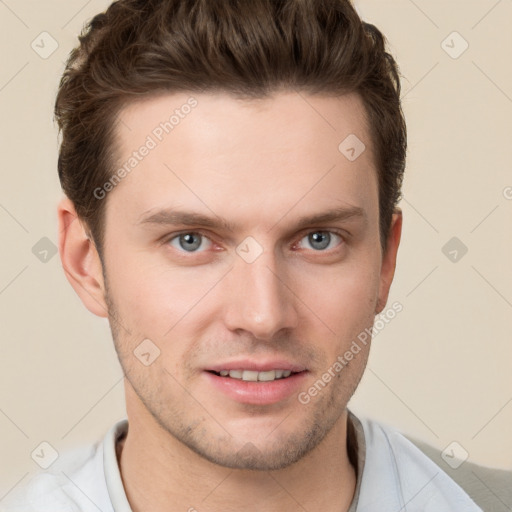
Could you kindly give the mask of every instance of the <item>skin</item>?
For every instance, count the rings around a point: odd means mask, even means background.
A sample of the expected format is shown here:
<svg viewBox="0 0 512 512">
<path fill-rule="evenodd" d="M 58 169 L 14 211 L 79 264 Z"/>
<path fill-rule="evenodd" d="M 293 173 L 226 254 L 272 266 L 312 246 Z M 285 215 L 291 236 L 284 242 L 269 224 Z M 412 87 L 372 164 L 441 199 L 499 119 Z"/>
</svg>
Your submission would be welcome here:
<svg viewBox="0 0 512 512">
<path fill-rule="evenodd" d="M 193 94 L 199 104 L 106 198 L 104 265 L 68 198 L 59 204 L 60 254 L 67 277 L 86 307 L 96 315 L 109 318 L 117 352 L 124 372 L 129 433 L 118 451 L 121 475 L 133 512 L 181 510 L 215 511 L 348 510 L 357 481 L 346 451 L 347 405 L 364 372 L 370 346 L 364 347 L 307 406 L 298 401 L 297 393 L 273 405 L 255 405 L 236 401 L 210 386 L 203 370 L 210 365 L 243 357 L 259 361 L 280 357 L 308 368 L 301 392 L 317 381 L 385 307 L 394 272 L 401 230 L 401 211 L 394 214 L 385 254 L 380 245 L 377 174 L 362 101 L 355 93 L 336 98 L 282 91 L 264 100 L 238 100 L 226 94 Z M 172 111 L 185 103 L 190 94 L 165 94 L 127 105 L 121 113 L 117 134 L 117 154 L 120 165 Z M 183 209 L 234 223 L 232 228 L 141 223 L 140 219 L 166 208 Z M 299 218 L 335 208 L 358 209 L 359 215 L 296 229 Z M 337 148 L 349 134 L 357 134 L 367 149 L 352 163 Z M 253 263 L 247 263 L 235 250 L 249 235 L 255 239 L 264 251 Z M 161 354 L 147 367 L 132 352 L 146 338 L 159 348 Z M 197 232 L 199 248 L 186 252 L 177 235 Z M 326 248 L 307 236 L 321 231 L 329 241 Z"/>
</svg>

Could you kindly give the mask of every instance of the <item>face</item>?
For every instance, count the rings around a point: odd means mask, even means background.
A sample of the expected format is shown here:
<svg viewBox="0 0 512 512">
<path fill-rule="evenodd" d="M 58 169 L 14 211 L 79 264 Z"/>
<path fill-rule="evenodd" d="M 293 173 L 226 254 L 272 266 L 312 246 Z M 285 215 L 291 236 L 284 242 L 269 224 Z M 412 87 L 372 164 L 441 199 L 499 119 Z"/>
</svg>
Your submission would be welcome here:
<svg viewBox="0 0 512 512">
<path fill-rule="evenodd" d="M 122 111 L 117 134 L 117 155 L 120 168 L 133 157 L 132 168 L 106 196 L 104 267 L 107 302 L 115 346 L 127 380 L 127 408 L 130 414 L 146 418 L 205 458 L 226 467 L 265 470 L 282 468 L 300 459 L 318 445 L 341 418 L 366 366 L 369 344 L 307 402 L 298 398 L 325 374 L 365 328 L 370 328 L 391 282 L 380 244 L 377 177 L 363 107 L 358 95 L 330 98 L 283 92 L 264 100 L 241 101 L 225 94 L 195 94 L 192 103 L 188 94 L 166 95 L 132 104 Z M 367 149 L 352 162 L 338 148 L 351 133 L 365 143 Z M 172 129 L 164 123 L 176 109 L 180 112 Z"/>
</svg>

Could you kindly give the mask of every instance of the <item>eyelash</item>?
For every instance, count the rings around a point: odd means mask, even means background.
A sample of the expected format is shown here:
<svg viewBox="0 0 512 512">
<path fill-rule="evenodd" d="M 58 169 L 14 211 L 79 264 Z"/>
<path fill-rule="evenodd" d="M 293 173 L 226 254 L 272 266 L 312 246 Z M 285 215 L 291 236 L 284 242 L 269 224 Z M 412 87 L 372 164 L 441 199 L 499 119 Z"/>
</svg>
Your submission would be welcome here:
<svg viewBox="0 0 512 512">
<path fill-rule="evenodd" d="M 321 254 L 323 253 L 328 254 L 337 251 L 340 247 L 346 243 L 346 235 L 338 230 L 326 229 L 313 229 L 301 234 L 299 238 L 291 246 L 295 246 L 308 235 L 316 233 L 327 233 L 338 236 L 341 240 L 335 248 L 323 250 L 317 250 L 311 249 L 309 250 Z M 192 234 L 200 235 L 208 240 L 215 245 L 215 243 L 207 234 L 200 230 L 190 230 L 188 231 L 183 231 L 176 233 L 174 233 L 163 240 L 163 245 L 169 245 L 169 243 L 183 235 Z M 189 254 L 191 255 L 203 253 L 207 251 L 189 252 L 182 250 L 177 250 L 178 253 L 183 254 Z"/>
</svg>

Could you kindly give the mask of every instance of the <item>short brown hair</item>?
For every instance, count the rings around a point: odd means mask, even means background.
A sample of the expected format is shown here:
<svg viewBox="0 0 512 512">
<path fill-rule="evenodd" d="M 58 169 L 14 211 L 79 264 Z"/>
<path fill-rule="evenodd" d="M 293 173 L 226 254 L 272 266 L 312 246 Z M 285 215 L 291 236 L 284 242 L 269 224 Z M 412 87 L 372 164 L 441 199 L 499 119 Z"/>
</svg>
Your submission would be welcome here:
<svg viewBox="0 0 512 512">
<path fill-rule="evenodd" d="M 335 95 L 357 92 L 363 101 L 374 146 L 379 188 L 380 237 L 384 249 L 389 231 L 392 214 L 400 198 L 406 154 L 406 126 L 400 102 L 400 83 L 398 66 L 386 49 L 386 39 L 374 25 L 362 21 L 349 0 L 118 0 L 92 19 L 79 37 L 80 45 L 71 52 L 56 98 L 55 113 L 62 135 L 58 164 L 59 176 L 63 190 L 74 204 L 78 215 L 86 224 L 101 254 L 104 241 L 104 213 L 106 201 L 96 198 L 93 191 L 109 180 L 115 169 L 114 132 L 116 118 L 122 108 L 133 99 L 162 92 L 194 91 L 199 92 L 224 91 L 240 98 L 264 98 L 283 88 L 314 94 Z"/>
</svg>

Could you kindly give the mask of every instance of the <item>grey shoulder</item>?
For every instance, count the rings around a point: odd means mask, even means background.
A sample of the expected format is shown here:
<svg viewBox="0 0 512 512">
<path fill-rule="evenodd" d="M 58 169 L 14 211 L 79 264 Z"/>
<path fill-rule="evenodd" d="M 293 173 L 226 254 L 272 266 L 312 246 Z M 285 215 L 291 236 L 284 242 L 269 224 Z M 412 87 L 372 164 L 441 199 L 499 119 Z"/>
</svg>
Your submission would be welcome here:
<svg viewBox="0 0 512 512">
<path fill-rule="evenodd" d="M 46 471 L 39 471 L 30 475 L 26 481 L 22 481 L 5 496 L 0 501 L 0 512 L 85 512 L 91 510 L 97 512 L 97 508 L 93 508 L 94 503 L 88 503 L 87 497 L 82 489 L 84 483 L 92 480 L 95 473 L 94 463 L 100 463 L 103 458 L 97 459 L 102 454 L 98 450 L 99 443 L 89 445 L 82 445 L 62 453 L 57 461 Z"/>
<path fill-rule="evenodd" d="M 0 512 L 54 512 L 58 510 L 60 512 L 80 512 L 76 504 L 71 501 L 65 491 L 66 483 L 63 476 L 50 473 L 39 473 L 29 478 L 22 486 L 11 491 L 0 503 Z"/>
<path fill-rule="evenodd" d="M 490 468 L 466 461 L 456 468 L 456 469 L 445 462 L 442 456 L 442 451 L 422 441 L 403 434 L 406 439 L 407 439 L 419 449 L 440 468 L 466 492 L 477 505 L 487 512 L 510 512 L 512 509 L 512 471 Z"/>
</svg>

